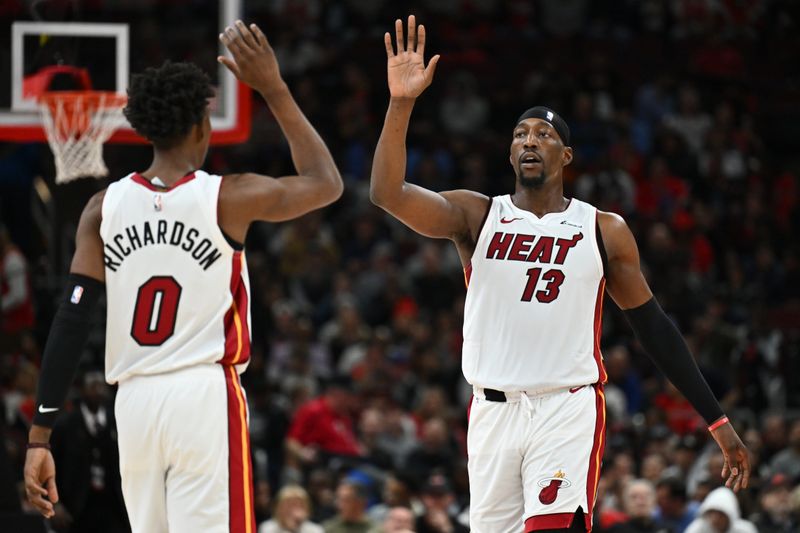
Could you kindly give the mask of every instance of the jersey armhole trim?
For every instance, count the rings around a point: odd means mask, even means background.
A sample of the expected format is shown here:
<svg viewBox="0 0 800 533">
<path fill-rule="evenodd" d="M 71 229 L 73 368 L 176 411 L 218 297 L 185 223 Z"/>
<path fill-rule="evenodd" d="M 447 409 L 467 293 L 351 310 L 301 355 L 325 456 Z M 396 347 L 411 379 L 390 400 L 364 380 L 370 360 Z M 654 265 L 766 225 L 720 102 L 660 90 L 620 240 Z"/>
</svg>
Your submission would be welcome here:
<svg viewBox="0 0 800 533">
<path fill-rule="evenodd" d="M 219 185 L 217 190 L 216 203 L 214 212 L 215 218 L 215 223 L 220 232 L 227 243 L 234 251 L 243 251 L 245 247 L 244 244 L 237 241 L 230 236 L 224 231 L 219 223 L 219 212 L 220 206 L 219 199 L 223 180 L 225 179 L 225 175 L 219 175 Z"/>
<path fill-rule="evenodd" d="M 471 275 L 472 267 L 472 259 L 474 255 L 478 248 L 478 244 L 484 227 L 487 220 L 493 204 L 493 199 L 491 196 L 487 204 L 486 210 L 480 223 L 475 237 L 475 246 L 472 255 L 468 264 L 463 267 L 464 272 L 466 277 L 467 285 L 469 284 L 469 276 Z M 469 271 L 469 274 L 466 272 Z"/>
<path fill-rule="evenodd" d="M 602 267 L 602 271 L 603 277 L 607 277 L 608 266 L 608 262 L 607 253 L 604 244 L 599 224 L 599 212 L 595 211 L 595 231 L 597 246 L 600 255 Z"/>
<path fill-rule="evenodd" d="M 476 247 L 480 237 L 483 229 L 490 213 L 493 201 L 493 198 L 490 197 L 487 206 L 486 210 L 482 219 L 479 225 L 478 230 L 476 234 L 475 239 Z"/>
<path fill-rule="evenodd" d="M 228 244 L 236 251 L 244 251 L 244 244 L 237 241 L 231 237 L 217 224 L 222 235 L 225 239 Z"/>
</svg>

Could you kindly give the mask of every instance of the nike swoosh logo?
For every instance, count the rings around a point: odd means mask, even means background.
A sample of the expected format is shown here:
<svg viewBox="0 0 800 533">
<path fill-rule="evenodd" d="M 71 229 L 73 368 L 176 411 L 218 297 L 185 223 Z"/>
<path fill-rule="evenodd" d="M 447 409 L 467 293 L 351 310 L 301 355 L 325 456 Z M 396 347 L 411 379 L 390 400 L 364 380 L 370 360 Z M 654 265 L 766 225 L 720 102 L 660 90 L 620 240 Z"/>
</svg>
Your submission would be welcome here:
<svg viewBox="0 0 800 533">
<path fill-rule="evenodd" d="M 503 224 L 507 224 L 515 221 L 522 220 L 524 219 L 520 218 L 514 218 L 507 220 L 504 217 L 500 219 L 500 222 Z"/>
<path fill-rule="evenodd" d="M 39 413 L 45 414 L 47 413 L 54 412 L 59 410 L 59 408 L 47 408 L 40 404 L 38 409 Z"/>
<path fill-rule="evenodd" d="M 561 225 L 567 225 L 572 226 L 578 228 L 582 228 L 582 225 L 575 224 L 567 221 L 563 221 L 562 220 Z"/>
<path fill-rule="evenodd" d="M 569 391 L 571 393 L 576 393 L 576 392 L 586 386 L 584 385 L 585 386 L 581 386 L 570 388 Z"/>
</svg>

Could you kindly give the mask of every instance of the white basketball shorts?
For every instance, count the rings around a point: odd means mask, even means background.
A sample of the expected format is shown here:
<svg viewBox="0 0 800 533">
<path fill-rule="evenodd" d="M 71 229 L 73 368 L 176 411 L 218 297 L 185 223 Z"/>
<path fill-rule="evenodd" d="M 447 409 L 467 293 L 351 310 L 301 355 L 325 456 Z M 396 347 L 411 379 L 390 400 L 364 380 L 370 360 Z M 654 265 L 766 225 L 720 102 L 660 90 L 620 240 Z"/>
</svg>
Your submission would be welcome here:
<svg viewBox="0 0 800 533">
<path fill-rule="evenodd" d="M 132 377 L 120 383 L 115 405 L 117 421 L 123 494 L 133 533 L 256 533 L 253 505 L 252 467 L 250 460 L 246 399 L 234 366 L 202 365 L 164 374 Z"/>
<path fill-rule="evenodd" d="M 583 508 L 587 531 L 591 531 L 591 517 L 596 495 L 604 446 L 605 422 L 605 403 L 602 385 L 587 385 L 538 395 L 531 395 L 520 392 L 510 393 L 475 388 L 470 408 L 468 434 L 468 464 L 470 487 L 470 525 L 472 533 L 515 533 L 569 527 L 578 508 Z"/>
</svg>

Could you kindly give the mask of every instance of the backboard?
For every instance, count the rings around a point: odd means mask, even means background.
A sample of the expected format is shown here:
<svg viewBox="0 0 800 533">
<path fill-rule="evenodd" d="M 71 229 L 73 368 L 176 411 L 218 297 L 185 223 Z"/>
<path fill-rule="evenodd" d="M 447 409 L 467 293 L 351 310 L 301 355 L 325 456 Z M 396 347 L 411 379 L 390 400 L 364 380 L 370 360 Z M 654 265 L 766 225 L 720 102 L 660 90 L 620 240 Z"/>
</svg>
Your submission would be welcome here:
<svg viewBox="0 0 800 533">
<path fill-rule="evenodd" d="M 209 74 L 216 94 L 211 103 L 212 144 L 228 144 L 246 141 L 250 128 L 250 89 L 238 82 L 215 58 L 225 52 L 217 37 L 226 25 L 241 17 L 241 0 L 7 0 L 3 5 L 4 15 L 11 13 L 13 20 L 0 20 L 0 42 L 9 43 L 0 49 L 0 140 L 23 142 L 46 140 L 36 96 L 42 90 L 62 90 L 87 89 L 125 93 L 131 74 L 152 66 L 159 66 L 166 60 L 195 62 Z M 122 117 L 118 129 L 108 143 L 145 143 Z"/>
</svg>

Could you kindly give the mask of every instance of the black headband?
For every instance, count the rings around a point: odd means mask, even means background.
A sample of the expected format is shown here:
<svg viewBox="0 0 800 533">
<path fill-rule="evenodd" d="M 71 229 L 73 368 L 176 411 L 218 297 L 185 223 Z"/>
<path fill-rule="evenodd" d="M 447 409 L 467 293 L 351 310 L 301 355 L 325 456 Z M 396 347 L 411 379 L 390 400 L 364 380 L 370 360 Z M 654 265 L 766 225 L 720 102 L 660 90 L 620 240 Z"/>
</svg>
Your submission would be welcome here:
<svg viewBox="0 0 800 533">
<path fill-rule="evenodd" d="M 564 120 L 554 111 L 547 107 L 541 106 L 537 106 L 529 109 L 520 116 L 517 121 L 517 125 L 525 119 L 534 118 L 538 118 L 544 120 L 552 125 L 559 135 L 563 143 L 568 146 L 570 142 L 570 131 L 568 126 Z"/>
</svg>

